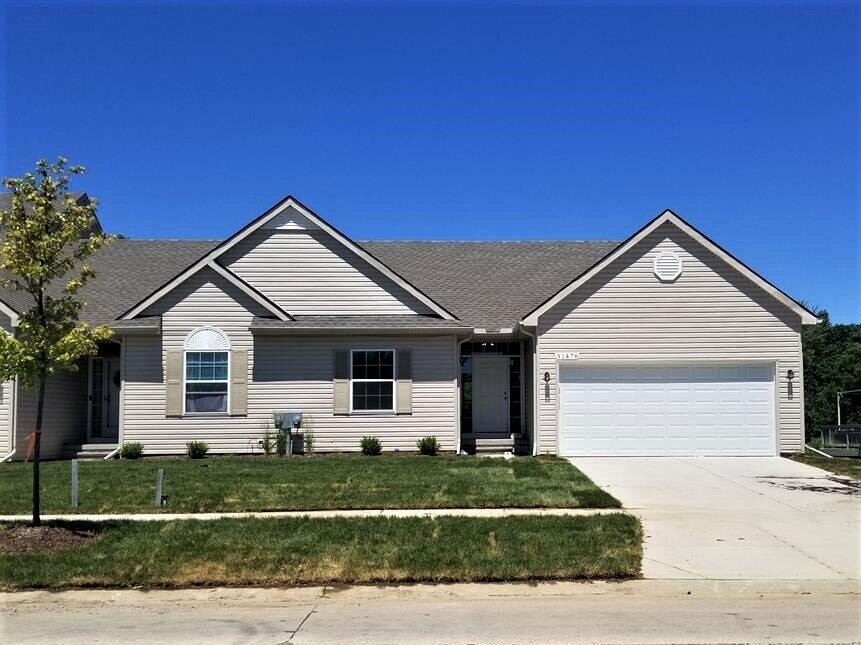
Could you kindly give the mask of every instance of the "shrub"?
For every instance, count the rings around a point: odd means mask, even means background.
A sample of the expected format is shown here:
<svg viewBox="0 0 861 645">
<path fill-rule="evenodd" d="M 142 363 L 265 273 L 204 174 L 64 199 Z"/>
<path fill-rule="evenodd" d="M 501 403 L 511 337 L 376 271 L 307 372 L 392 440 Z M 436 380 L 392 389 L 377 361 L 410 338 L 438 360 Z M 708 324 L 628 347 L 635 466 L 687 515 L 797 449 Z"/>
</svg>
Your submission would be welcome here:
<svg viewBox="0 0 861 645">
<path fill-rule="evenodd" d="M 311 415 L 305 414 L 302 420 L 301 427 L 303 435 L 303 446 L 305 455 L 310 455 L 314 454 L 315 444 L 315 438 L 313 430 L 314 426 L 314 422 Z"/>
<path fill-rule="evenodd" d="M 382 450 L 382 445 L 378 437 L 372 436 L 364 436 L 361 440 L 360 444 L 362 453 L 368 456 L 377 456 L 381 454 Z"/>
<path fill-rule="evenodd" d="M 440 448 L 438 440 L 435 436 L 426 436 L 417 441 L 417 445 L 419 452 L 423 455 L 433 456 L 438 454 Z"/>
<path fill-rule="evenodd" d="M 141 458 L 145 449 L 142 444 L 138 442 L 132 442 L 130 443 L 126 443 L 121 447 L 120 454 L 121 458 L 133 460 Z"/>
<path fill-rule="evenodd" d="M 283 457 L 287 454 L 288 438 L 288 431 L 282 428 L 278 428 L 275 437 L 275 448 L 276 454 Z"/>
<path fill-rule="evenodd" d="M 208 444 L 203 441 L 190 441 L 186 443 L 186 454 L 192 459 L 200 459 L 205 457 L 209 449 Z"/>
<path fill-rule="evenodd" d="M 264 424 L 264 431 L 263 438 L 260 443 L 260 444 L 265 455 L 271 455 L 275 450 L 275 438 L 273 437 L 269 423 L 268 422 Z"/>
</svg>

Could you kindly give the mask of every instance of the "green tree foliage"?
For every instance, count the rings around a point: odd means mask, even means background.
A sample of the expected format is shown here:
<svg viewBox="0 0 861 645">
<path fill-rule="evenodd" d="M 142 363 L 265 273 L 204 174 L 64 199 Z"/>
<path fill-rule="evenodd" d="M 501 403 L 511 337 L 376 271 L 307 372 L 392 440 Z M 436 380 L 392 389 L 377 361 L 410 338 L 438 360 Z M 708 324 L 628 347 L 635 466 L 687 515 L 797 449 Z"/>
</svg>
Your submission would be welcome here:
<svg viewBox="0 0 861 645">
<path fill-rule="evenodd" d="M 83 303 L 75 296 L 94 274 L 85 261 L 110 239 L 102 232 L 93 232 L 95 203 L 79 204 L 68 193 L 70 177 L 85 172 L 82 166 L 71 166 L 62 156 L 54 163 L 38 161 L 35 173 L 27 173 L 21 177 L 4 179 L 4 185 L 11 193 L 11 208 L 0 211 L 0 285 L 29 294 L 33 305 L 21 314 L 15 334 L 0 333 L 0 379 L 7 380 L 16 377 L 22 386 L 39 388 L 33 439 L 33 525 L 40 524 L 39 460 L 46 382 L 57 370 L 76 371 L 79 359 L 97 352 L 97 341 L 108 339 L 112 332 L 105 326 L 93 328 L 77 320 Z"/>
<path fill-rule="evenodd" d="M 825 425 L 837 424 L 836 401 L 837 392 L 861 388 L 861 324 L 831 324 L 826 311 L 816 313 L 823 321 L 817 325 L 804 327 L 802 332 L 804 363 L 805 418 L 808 440 L 815 431 Z M 847 424 L 861 424 L 861 394 L 844 397 L 841 405 L 842 423 Z"/>
</svg>

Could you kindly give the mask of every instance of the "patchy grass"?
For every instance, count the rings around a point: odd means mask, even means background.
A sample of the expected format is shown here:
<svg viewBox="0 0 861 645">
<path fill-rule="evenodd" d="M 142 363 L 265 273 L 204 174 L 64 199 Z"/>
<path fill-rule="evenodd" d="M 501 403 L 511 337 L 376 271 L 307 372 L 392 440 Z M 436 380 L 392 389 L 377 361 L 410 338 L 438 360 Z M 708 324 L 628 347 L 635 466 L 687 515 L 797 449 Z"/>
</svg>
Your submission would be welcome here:
<svg viewBox="0 0 861 645">
<path fill-rule="evenodd" d="M 528 516 L 497 518 L 345 518 L 235 519 L 105 523 L 100 537 L 79 549 L 61 552 L 0 554 L 0 589 L 88 587 L 163 587 L 281 585 L 344 583 L 462 582 L 568 579 L 628 578 L 640 575 L 642 533 L 638 519 L 621 513 L 590 516 Z"/>
<path fill-rule="evenodd" d="M 590 480 L 567 460 L 551 457 L 520 457 L 512 460 L 455 456 L 386 456 L 370 458 L 361 456 L 332 455 L 309 458 L 215 457 L 203 460 L 165 459 L 79 462 L 79 509 L 70 508 L 70 461 L 45 462 L 42 466 L 42 509 L 44 513 L 175 512 L 228 512 L 286 510 L 532 507 L 620 507 L 620 503 Z M 24 463 L 0 464 L 0 514 L 30 512 L 31 486 L 30 465 Z M 165 468 L 165 494 L 170 495 L 167 508 L 154 507 L 156 469 Z"/>
<path fill-rule="evenodd" d="M 792 460 L 807 464 L 840 475 L 846 476 L 861 481 L 861 459 L 855 458 L 836 457 L 831 459 L 821 456 L 804 453 L 796 453 L 790 456 Z"/>
</svg>

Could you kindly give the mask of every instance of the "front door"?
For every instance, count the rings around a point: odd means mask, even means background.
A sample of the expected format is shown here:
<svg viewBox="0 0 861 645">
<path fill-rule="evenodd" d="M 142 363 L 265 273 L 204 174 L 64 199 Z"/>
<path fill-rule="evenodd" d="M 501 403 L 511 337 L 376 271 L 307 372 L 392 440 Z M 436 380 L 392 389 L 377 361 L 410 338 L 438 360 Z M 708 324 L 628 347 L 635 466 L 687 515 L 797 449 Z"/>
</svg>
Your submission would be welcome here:
<svg viewBox="0 0 861 645">
<path fill-rule="evenodd" d="M 114 358 L 93 357 L 91 364 L 90 383 L 89 439 L 116 439 L 118 435 L 119 407 L 120 393 L 120 359 Z"/>
<path fill-rule="evenodd" d="M 509 362 L 507 356 L 485 355 L 474 355 L 473 360 L 473 432 L 477 434 L 509 434 L 508 421 L 509 417 L 508 404 Z"/>
</svg>

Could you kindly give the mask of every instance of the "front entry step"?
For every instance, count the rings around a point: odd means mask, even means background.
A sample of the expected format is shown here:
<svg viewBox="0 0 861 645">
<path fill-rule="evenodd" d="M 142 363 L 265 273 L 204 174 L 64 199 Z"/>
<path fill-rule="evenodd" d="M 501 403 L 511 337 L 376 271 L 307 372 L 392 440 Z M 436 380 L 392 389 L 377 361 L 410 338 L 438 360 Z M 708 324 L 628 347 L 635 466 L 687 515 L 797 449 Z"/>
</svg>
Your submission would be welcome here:
<svg viewBox="0 0 861 645">
<path fill-rule="evenodd" d="M 63 455 L 65 458 L 88 459 L 102 459 L 116 449 L 118 445 L 117 441 L 109 442 L 100 442 L 80 444 L 64 444 L 63 449 Z"/>
<path fill-rule="evenodd" d="M 510 436 L 492 437 L 471 436 L 465 435 L 462 439 L 462 449 L 470 453 L 483 454 L 513 452 L 517 454 L 529 454 L 531 450 L 528 437 L 518 435 L 514 437 Z"/>
</svg>

